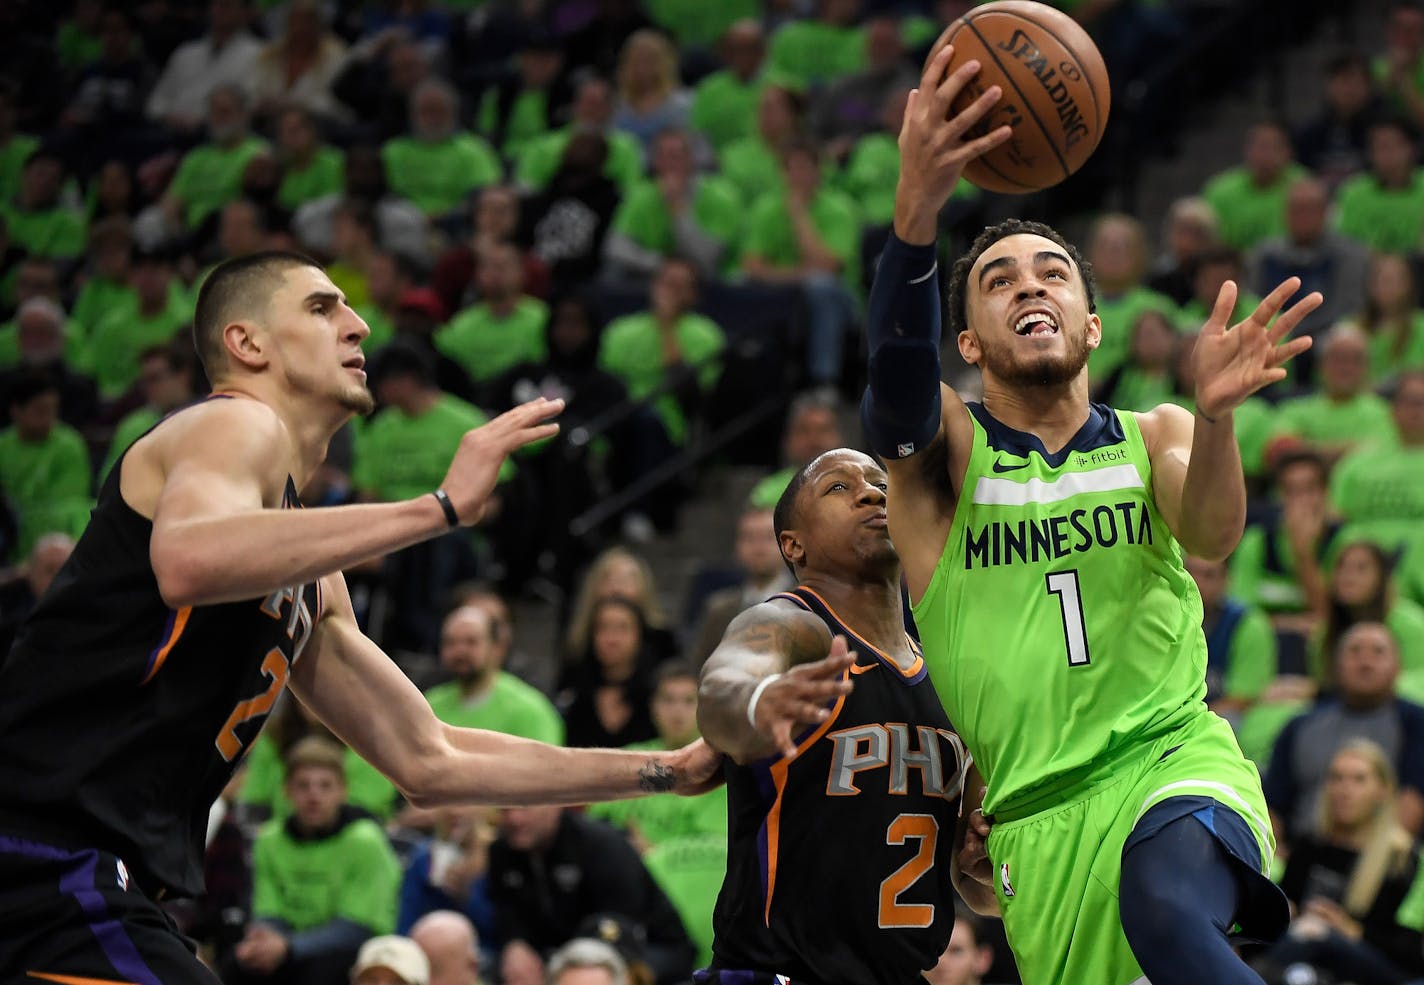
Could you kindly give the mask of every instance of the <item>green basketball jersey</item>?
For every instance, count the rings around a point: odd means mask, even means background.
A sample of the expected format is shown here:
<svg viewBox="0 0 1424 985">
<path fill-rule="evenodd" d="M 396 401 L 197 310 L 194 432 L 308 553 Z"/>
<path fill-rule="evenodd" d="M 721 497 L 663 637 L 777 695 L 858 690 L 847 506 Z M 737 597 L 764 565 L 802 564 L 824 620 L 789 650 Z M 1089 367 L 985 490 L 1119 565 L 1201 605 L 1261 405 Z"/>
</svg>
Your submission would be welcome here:
<svg viewBox="0 0 1424 985">
<path fill-rule="evenodd" d="M 1200 595 L 1182 563 L 1181 550 L 1155 507 L 1150 462 L 1135 414 L 1093 403 L 1086 423 L 1063 450 L 1049 455 L 1037 437 L 1005 426 L 971 402 L 974 442 L 947 543 L 926 591 L 913 609 L 930 673 L 954 725 L 972 752 L 988 784 L 985 813 L 1019 814 L 1040 798 L 1081 780 L 1095 764 L 1204 712 L 1206 655 Z"/>
</svg>

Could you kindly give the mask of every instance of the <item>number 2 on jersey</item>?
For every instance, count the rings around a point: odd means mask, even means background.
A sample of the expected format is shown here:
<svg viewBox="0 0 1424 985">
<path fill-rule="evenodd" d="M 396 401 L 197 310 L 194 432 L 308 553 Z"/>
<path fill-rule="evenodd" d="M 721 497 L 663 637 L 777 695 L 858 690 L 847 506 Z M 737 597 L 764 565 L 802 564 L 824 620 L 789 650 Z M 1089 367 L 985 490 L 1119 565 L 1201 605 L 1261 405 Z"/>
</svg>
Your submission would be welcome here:
<svg viewBox="0 0 1424 985">
<path fill-rule="evenodd" d="M 934 917 L 934 904 L 903 904 L 898 901 L 899 896 L 928 872 L 934 864 L 939 829 L 936 819 L 932 815 L 916 814 L 900 814 L 887 827 L 886 840 L 888 845 L 896 846 L 905 845 L 911 838 L 918 841 L 917 853 L 880 883 L 878 927 L 885 928 L 926 928 L 932 925 Z"/>
<path fill-rule="evenodd" d="M 1057 595 L 1059 599 L 1069 666 L 1089 665 L 1090 659 L 1077 570 L 1049 572 L 1046 577 L 1047 593 Z"/>
<path fill-rule="evenodd" d="M 289 675 L 289 662 L 280 649 L 274 647 L 265 656 L 260 669 L 263 675 L 271 679 L 265 691 L 236 705 L 215 740 L 217 748 L 226 761 L 233 762 L 243 750 L 244 746 L 236 733 L 237 726 L 253 718 L 266 715 L 280 695 Z"/>
</svg>

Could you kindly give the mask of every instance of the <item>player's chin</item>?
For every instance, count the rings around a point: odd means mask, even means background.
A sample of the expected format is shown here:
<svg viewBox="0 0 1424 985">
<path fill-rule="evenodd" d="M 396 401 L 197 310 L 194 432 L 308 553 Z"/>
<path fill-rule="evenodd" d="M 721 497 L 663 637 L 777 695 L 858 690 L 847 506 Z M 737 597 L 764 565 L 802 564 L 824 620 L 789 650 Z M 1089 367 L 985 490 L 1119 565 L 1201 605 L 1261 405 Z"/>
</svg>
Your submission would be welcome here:
<svg viewBox="0 0 1424 985">
<path fill-rule="evenodd" d="M 369 389 L 363 383 L 352 383 L 343 389 L 339 397 L 341 404 L 344 408 L 362 416 L 368 415 L 374 410 L 375 400 Z"/>
</svg>

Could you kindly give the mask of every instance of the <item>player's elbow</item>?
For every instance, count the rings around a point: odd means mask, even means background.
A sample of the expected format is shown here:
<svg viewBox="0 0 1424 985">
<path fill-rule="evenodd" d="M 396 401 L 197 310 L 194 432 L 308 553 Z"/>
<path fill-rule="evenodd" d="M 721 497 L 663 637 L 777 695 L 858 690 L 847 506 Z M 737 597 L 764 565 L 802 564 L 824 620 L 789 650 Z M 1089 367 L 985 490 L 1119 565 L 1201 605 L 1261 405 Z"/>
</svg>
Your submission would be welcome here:
<svg viewBox="0 0 1424 985">
<path fill-rule="evenodd" d="M 155 538 L 151 547 L 151 565 L 160 595 L 165 604 L 175 610 L 204 604 L 210 601 L 204 562 L 197 552 L 181 550 Z"/>
<path fill-rule="evenodd" d="M 442 727 L 440 734 L 423 741 L 412 741 L 392 760 L 381 765 L 406 802 L 417 808 L 427 810 L 449 805 L 456 799 L 452 780 L 457 774 L 453 748 L 444 736 Z"/>
</svg>

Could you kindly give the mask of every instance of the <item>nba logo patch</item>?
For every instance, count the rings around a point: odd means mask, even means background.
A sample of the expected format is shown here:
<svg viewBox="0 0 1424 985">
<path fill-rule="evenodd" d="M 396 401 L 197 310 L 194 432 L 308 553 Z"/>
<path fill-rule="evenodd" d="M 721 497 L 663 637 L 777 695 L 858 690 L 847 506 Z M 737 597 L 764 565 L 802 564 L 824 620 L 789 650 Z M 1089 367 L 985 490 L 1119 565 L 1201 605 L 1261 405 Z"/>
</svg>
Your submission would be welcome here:
<svg viewBox="0 0 1424 985">
<path fill-rule="evenodd" d="M 129 887 L 130 879 L 129 873 L 124 863 L 120 860 L 116 860 L 116 879 L 118 887 L 123 891 L 127 891 Z"/>
<path fill-rule="evenodd" d="M 913 455 L 915 451 L 915 447 L 914 443 L 902 443 L 897 445 L 897 457 L 904 458 Z"/>
<path fill-rule="evenodd" d="M 1005 862 L 1001 864 L 1000 874 L 1001 886 L 1005 897 L 1014 897 L 1015 893 L 1010 881 L 1009 872 L 1009 864 Z"/>
</svg>

